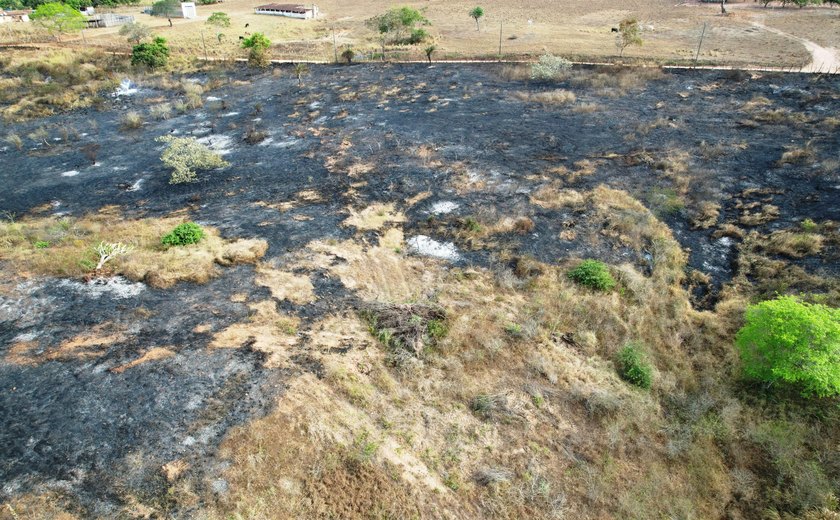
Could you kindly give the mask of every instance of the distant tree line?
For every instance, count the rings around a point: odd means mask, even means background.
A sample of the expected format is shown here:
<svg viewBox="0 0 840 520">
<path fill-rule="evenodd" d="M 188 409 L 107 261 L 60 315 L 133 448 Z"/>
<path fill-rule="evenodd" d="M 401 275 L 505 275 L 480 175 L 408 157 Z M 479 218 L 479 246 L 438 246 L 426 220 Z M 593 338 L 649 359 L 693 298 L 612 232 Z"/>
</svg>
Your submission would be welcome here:
<svg viewBox="0 0 840 520">
<path fill-rule="evenodd" d="M 115 7 L 121 5 L 134 5 L 138 4 L 140 0 L 66 0 L 60 3 L 62 3 L 75 9 L 81 9 L 92 6 L 95 7 Z M 50 3 L 50 0 L 0 0 L 0 9 L 6 10 L 15 9 L 34 9 L 43 4 Z"/>
</svg>

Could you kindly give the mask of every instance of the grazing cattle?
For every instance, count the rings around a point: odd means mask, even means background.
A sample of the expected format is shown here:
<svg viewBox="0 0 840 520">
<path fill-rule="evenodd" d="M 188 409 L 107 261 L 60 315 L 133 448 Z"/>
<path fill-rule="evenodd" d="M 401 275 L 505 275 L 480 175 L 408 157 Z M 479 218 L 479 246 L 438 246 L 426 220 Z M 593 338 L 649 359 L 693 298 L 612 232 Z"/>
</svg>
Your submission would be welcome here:
<svg viewBox="0 0 840 520">
<path fill-rule="evenodd" d="M 249 27 L 249 23 L 246 23 L 245 26 L 245 28 L 248 28 Z"/>
<path fill-rule="evenodd" d="M 244 37 L 243 36 L 239 36 L 239 40 L 244 40 Z"/>
<path fill-rule="evenodd" d="M 611 32 L 614 33 L 618 33 L 619 31 L 619 29 L 617 28 L 611 28 Z"/>
</svg>

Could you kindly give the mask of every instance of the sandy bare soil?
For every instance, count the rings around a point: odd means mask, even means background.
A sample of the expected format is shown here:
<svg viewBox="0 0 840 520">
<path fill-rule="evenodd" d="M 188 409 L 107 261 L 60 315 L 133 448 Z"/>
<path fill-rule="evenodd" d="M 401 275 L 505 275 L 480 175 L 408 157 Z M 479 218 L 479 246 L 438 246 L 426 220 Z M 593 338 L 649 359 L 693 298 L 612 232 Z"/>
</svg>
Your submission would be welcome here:
<svg viewBox="0 0 840 520">
<path fill-rule="evenodd" d="M 762 8 L 753 2 L 731 5 L 728 16 L 721 16 L 717 5 L 692 2 L 676 3 L 660 0 L 626 2 L 618 9 L 613 2 L 573 0 L 532 2 L 526 8 L 495 0 L 482 4 L 486 12 L 479 31 L 467 13 L 473 4 L 441 0 L 407 3 L 422 10 L 431 22 L 429 31 L 437 48 L 437 58 L 498 57 L 501 30 L 502 55 L 509 57 L 532 57 L 546 51 L 585 60 L 616 59 L 618 53 L 611 30 L 623 17 L 636 16 L 643 25 L 644 46 L 628 48 L 625 55 L 628 59 L 646 59 L 661 62 L 686 63 L 694 60 L 704 24 L 707 28 L 699 57 L 701 61 L 721 64 L 784 67 L 805 67 L 813 61 L 828 64 L 829 53 L 820 50 L 840 47 L 840 33 L 837 29 L 837 10 L 829 8 L 787 9 Z M 351 46 L 361 58 L 379 48 L 378 39 L 365 25 L 364 21 L 386 10 L 389 4 L 359 0 L 348 2 L 329 0 L 319 3 L 323 15 L 319 20 L 305 21 L 253 14 L 253 8 L 262 2 L 255 0 L 233 0 L 221 4 L 199 7 L 197 20 L 174 20 L 175 26 L 170 28 L 166 20 L 141 14 L 136 7 L 122 9 L 170 40 L 176 52 L 221 58 L 240 57 L 245 53 L 238 46 L 239 37 L 255 32 L 264 32 L 274 43 L 274 56 L 280 59 L 332 60 L 335 56 L 333 42 L 340 50 Z M 112 29 L 86 30 L 86 41 L 90 44 L 129 48 Z M 204 20 L 214 11 L 224 11 L 232 17 L 232 27 L 220 29 L 204 25 Z M 392 58 L 422 58 L 422 49 L 405 48 L 392 50 Z M 813 60 L 813 52 L 819 52 L 818 60 Z M 0 39 L 11 37 L 0 32 Z"/>
</svg>

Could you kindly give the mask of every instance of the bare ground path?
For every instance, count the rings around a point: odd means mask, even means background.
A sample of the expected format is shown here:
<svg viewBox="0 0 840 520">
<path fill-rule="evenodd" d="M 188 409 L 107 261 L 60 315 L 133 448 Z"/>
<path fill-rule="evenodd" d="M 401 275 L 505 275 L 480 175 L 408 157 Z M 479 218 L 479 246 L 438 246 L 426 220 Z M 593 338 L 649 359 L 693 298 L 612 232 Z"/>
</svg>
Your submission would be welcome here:
<svg viewBox="0 0 840 520">
<path fill-rule="evenodd" d="M 754 21 L 752 23 L 754 26 L 762 29 L 799 42 L 805 46 L 812 56 L 812 61 L 801 70 L 804 72 L 831 72 L 840 70 L 840 54 L 837 49 L 831 48 L 823 47 L 805 38 L 799 37 Z"/>
</svg>

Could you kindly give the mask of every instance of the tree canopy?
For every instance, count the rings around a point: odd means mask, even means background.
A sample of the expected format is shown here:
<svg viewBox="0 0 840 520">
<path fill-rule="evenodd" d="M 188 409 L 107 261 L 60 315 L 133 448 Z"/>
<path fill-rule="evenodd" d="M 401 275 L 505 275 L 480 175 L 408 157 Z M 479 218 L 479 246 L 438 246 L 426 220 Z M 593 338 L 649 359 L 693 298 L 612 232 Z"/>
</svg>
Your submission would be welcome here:
<svg viewBox="0 0 840 520">
<path fill-rule="evenodd" d="M 231 19 L 226 13 L 222 12 L 213 12 L 208 18 L 206 22 L 207 24 L 212 25 L 219 27 L 230 27 L 231 23 Z"/>
<path fill-rule="evenodd" d="M 169 17 L 176 16 L 181 13 L 180 0 L 159 0 L 153 4 L 151 13 L 156 16 Z"/>
<path fill-rule="evenodd" d="M 76 9 L 68 5 L 56 2 L 39 5 L 31 17 L 34 22 L 44 27 L 50 34 L 54 34 L 58 37 L 63 33 L 78 32 L 86 26 L 86 17 Z"/>
<path fill-rule="evenodd" d="M 479 19 L 484 16 L 484 11 L 482 7 L 478 6 L 469 12 L 469 16 L 475 20 L 477 29 L 478 31 L 480 28 L 479 23 Z"/>
<path fill-rule="evenodd" d="M 770 383 L 785 383 L 796 387 L 806 396 L 816 395 L 822 397 L 840 395 L 840 310 L 819 304 L 809 304 L 791 296 L 783 296 L 773 300 L 767 301 L 748 307 L 746 314 L 746 323 L 736 336 L 736 343 L 742 360 L 744 375 L 748 378 Z"/>
<path fill-rule="evenodd" d="M 425 18 L 421 12 L 415 9 L 409 7 L 391 8 L 385 13 L 367 21 L 368 26 L 378 31 L 383 38 L 390 37 L 391 43 L 409 43 L 414 44 L 419 43 L 426 39 L 427 35 L 426 31 L 419 27 L 430 25 L 429 21 Z"/>
</svg>

